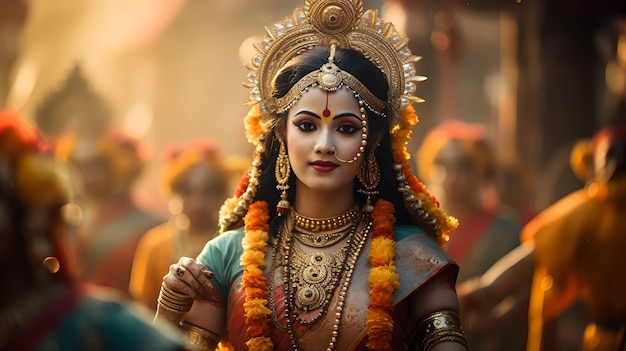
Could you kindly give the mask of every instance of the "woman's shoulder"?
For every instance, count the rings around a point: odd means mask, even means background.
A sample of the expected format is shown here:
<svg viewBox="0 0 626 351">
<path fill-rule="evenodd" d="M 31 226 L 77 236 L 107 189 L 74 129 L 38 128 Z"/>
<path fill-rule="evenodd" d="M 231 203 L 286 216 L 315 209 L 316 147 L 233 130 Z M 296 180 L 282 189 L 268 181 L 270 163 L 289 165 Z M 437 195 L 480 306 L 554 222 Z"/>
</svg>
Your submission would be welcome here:
<svg viewBox="0 0 626 351">
<path fill-rule="evenodd" d="M 242 240 L 244 236 L 243 226 L 239 228 L 222 233 L 209 241 L 207 243 L 198 257 L 201 262 L 206 265 L 209 261 L 222 260 L 229 257 L 237 257 L 243 252 L 242 244 Z"/>
<path fill-rule="evenodd" d="M 231 249 L 241 248 L 241 242 L 244 236 L 244 230 L 243 226 L 238 228 L 234 229 L 220 234 L 213 239 L 208 242 L 206 246 L 214 246 L 222 248 L 233 248 Z"/>
<path fill-rule="evenodd" d="M 442 247 L 422 228 L 412 225 L 396 225 L 395 229 L 397 245 L 396 250 L 396 266 L 400 281 L 400 287 L 397 293 L 397 298 L 401 299 L 409 295 L 418 287 L 440 273 L 446 271 L 453 272 L 451 276 L 455 277 L 458 272 L 458 265 L 450 258 Z"/>
</svg>

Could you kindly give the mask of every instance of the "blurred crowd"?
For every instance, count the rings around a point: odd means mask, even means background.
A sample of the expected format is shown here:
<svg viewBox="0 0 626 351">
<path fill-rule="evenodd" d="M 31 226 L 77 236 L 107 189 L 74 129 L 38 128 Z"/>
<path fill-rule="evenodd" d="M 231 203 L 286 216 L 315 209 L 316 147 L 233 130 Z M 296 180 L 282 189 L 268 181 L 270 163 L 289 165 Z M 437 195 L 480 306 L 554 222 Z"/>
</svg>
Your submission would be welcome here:
<svg viewBox="0 0 626 351">
<path fill-rule="evenodd" d="M 114 123 L 102 97 L 86 88 L 78 91 L 63 90 L 42 103 L 33 121 L 12 110 L 0 111 L 0 261 L 6 283 L 0 291 L 0 350 L 188 350 L 180 331 L 153 319 L 163 278 L 180 257 L 196 257 L 219 232 L 220 207 L 232 193 L 252 162 L 232 155 L 212 138 L 193 138 L 168 145 L 156 155 L 148 139 L 138 138 Z M 487 125 L 450 118 L 428 129 L 411 159 L 419 178 L 440 201 L 444 210 L 460 222 L 446 244 L 447 254 L 460 266 L 457 285 L 463 324 L 471 350 L 482 351 L 593 351 L 626 351 L 626 275 L 621 270 L 626 243 L 626 125 L 606 124 L 567 151 L 568 172 L 580 178 L 581 188 L 547 206 L 538 198 L 537 175 L 516 150 L 499 150 Z M 148 184 L 151 204 L 139 200 L 138 189 L 150 164 L 159 165 L 154 172 L 159 184 Z M 58 101 L 68 101 L 77 96 L 85 105 L 72 105 L 70 115 Z M 68 84 L 84 83 L 78 66 L 68 76 Z"/>
</svg>

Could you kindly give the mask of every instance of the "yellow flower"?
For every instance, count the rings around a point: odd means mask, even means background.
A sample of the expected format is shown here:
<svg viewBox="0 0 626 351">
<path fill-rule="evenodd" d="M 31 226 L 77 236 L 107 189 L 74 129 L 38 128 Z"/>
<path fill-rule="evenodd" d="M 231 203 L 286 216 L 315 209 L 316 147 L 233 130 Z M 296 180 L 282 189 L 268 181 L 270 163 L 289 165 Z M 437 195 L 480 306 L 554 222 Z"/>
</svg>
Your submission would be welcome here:
<svg viewBox="0 0 626 351">
<path fill-rule="evenodd" d="M 246 136 L 249 142 L 257 147 L 261 147 L 261 143 L 258 137 L 262 134 L 266 134 L 268 132 L 263 127 L 262 120 L 263 116 L 260 110 L 260 106 L 256 103 L 250 110 L 247 115 L 244 119 L 244 123 L 246 132 Z"/>
<path fill-rule="evenodd" d="M 381 238 L 376 238 L 372 240 L 369 256 L 371 262 L 373 266 L 387 265 L 392 264 L 395 254 L 396 241 L 383 237 Z"/>
<path fill-rule="evenodd" d="M 399 288 L 398 276 L 396 273 L 396 269 L 394 265 L 390 265 L 389 266 L 371 267 L 370 272 L 369 280 L 370 284 L 374 284 L 377 282 L 386 283 L 395 289 Z"/>
<path fill-rule="evenodd" d="M 248 346 L 249 350 L 268 351 L 273 351 L 273 347 L 274 347 L 273 343 L 270 338 L 266 337 L 255 337 L 257 338 L 252 338 L 247 341 L 246 344 Z"/>
<path fill-rule="evenodd" d="M 252 298 L 247 300 L 244 303 L 244 309 L 247 314 L 262 315 L 267 316 L 271 314 L 271 310 L 267 307 L 268 301 L 267 299 Z"/>
</svg>

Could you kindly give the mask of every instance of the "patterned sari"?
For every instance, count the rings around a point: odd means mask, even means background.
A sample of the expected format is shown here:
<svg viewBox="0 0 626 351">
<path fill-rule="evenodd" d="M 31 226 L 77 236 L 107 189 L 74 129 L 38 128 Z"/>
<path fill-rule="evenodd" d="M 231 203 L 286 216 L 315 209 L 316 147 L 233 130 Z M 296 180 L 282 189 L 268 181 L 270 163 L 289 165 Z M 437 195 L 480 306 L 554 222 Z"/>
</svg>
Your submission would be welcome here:
<svg viewBox="0 0 626 351">
<path fill-rule="evenodd" d="M 398 243 L 396 250 L 396 263 L 400 286 L 394 297 L 395 310 L 393 315 L 395 323 L 393 350 L 406 350 L 413 346 L 415 339 L 413 332 L 415 328 L 415 322 L 411 317 L 408 296 L 436 275 L 448 271 L 451 279 L 455 279 L 458 267 L 429 236 L 420 229 L 412 226 L 396 226 L 396 236 Z M 249 339 L 246 335 L 243 305 L 245 294 L 240 288 L 242 271 L 239 261 L 243 228 L 219 236 L 210 242 L 199 256 L 199 260 L 215 273 L 214 285 L 224 296 L 228 296 L 228 330 L 229 338 L 235 350 L 246 350 L 245 342 Z M 360 255 L 347 293 L 341 321 L 339 337 L 335 346 L 335 350 L 365 350 L 367 328 L 365 323 L 369 302 L 369 264 L 368 255 L 370 244 L 369 239 Z M 314 323 L 306 325 L 295 323 L 292 328 L 296 337 L 298 346 L 304 350 L 326 350 L 329 344 L 334 320 L 337 296 L 330 303 L 327 314 Z M 286 326 L 282 267 L 274 271 L 274 308 L 276 317 L 271 330 L 271 336 L 276 349 L 285 350 L 290 349 L 292 344 L 289 334 L 282 326 Z M 269 265 L 270 250 L 266 256 Z"/>
</svg>

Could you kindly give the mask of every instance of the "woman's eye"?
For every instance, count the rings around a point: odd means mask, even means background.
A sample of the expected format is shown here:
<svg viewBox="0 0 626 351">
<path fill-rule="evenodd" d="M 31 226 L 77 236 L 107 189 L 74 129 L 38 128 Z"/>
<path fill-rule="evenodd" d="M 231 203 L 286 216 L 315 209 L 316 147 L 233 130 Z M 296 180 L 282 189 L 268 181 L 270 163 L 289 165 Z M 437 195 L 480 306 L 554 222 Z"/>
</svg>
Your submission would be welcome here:
<svg viewBox="0 0 626 351">
<path fill-rule="evenodd" d="M 308 132 L 316 130 L 316 126 L 312 123 L 307 121 L 303 121 L 295 124 L 295 126 L 304 132 Z"/>
<path fill-rule="evenodd" d="M 350 134 L 354 133 L 358 130 L 361 129 L 351 124 L 343 124 L 337 128 L 337 132 L 338 131 L 345 134 Z"/>
</svg>

